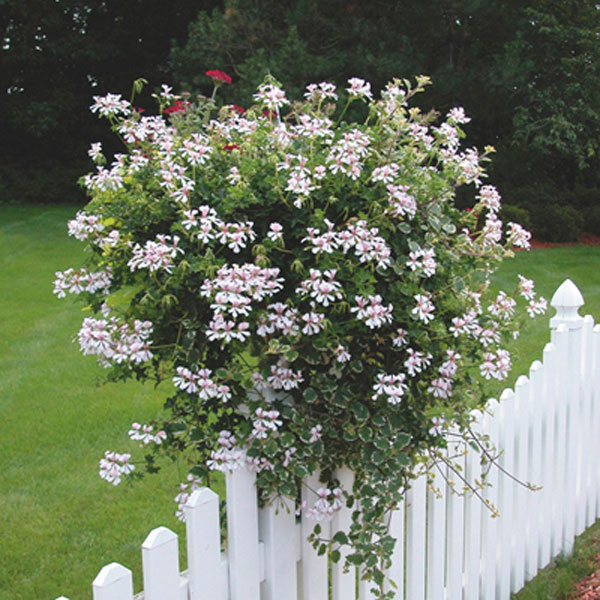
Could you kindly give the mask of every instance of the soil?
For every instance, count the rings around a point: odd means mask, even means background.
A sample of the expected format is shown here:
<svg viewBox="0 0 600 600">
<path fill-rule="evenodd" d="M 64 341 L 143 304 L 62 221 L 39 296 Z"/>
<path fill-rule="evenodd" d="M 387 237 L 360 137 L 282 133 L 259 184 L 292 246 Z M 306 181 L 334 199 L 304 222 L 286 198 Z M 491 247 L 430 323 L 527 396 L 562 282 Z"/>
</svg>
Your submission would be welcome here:
<svg viewBox="0 0 600 600">
<path fill-rule="evenodd" d="M 582 233 L 578 241 L 562 243 L 544 242 L 534 239 L 531 240 L 531 250 L 557 247 L 582 245 L 593 246 L 600 246 L 600 237 L 591 233 Z"/>
<path fill-rule="evenodd" d="M 600 567 L 596 572 L 586 577 L 579 582 L 576 587 L 576 592 L 570 596 L 568 600 L 600 600 Z M 595 557 L 596 565 L 600 565 L 600 554 Z"/>
</svg>

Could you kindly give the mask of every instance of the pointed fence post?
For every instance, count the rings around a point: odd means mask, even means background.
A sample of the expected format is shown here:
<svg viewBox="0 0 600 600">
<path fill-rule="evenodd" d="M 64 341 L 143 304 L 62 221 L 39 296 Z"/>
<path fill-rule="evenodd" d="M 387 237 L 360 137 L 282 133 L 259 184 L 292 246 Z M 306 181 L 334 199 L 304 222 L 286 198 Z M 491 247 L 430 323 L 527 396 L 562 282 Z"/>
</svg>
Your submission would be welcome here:
<svg viewBox="0 0 600 600">
<path fill-rule="evenodd" d="M 567 329 L 568 333 L 567 338 L 568 350 L 565 374 L 569 381 L 563 389 L 565 395 L 567 427 L 566 434 L 566 488 L 572 491 L 565 499 L 565 518 L 563 551 L 570 555 L 572 551 L 574 538 L 577 531 L 576 522 L 578 487 L 581 471 L 578 459 L 579 451 L 578 434 L 580 414 L 580 390 L 581 342 L 584 319 L 578 313 L 579 308 L 585 303 L 582 294 L 571 280 L 567 278 L 555 293 L 550 303 L 557 311 L 556 316 L 551 319 L 551 327 L 556 330 L 562 323 Z M 584 531 L 580 524 L 580 532 Z"/>
<path fill-rule="evenodd" d="M 222 579 L 220 530 L 219 513 L 219 496 L 207 487 L 203 487 L 194 491 L 190 497 L 184 509 L 186 522 L 190 600 L 222 600 L 225 596 Z"/>
<path fill-rule="evenodd" d="M 583 325 L 583 318 L 578 313 L 579 308 L 584 304 L 583 296 L 575 284 L 570 279 L 566 279 L 559 287 L 554 294 L 551 300 L 551 306 L 555 308 L 557 312 L 555 316 L 550 319 L 550 326 L 553 333 L 557 329 L 559 325 L 564 324 L 567 329 L 580 329 Z"/>
<path fill-rule="evenodd" d="M 128 569 L 118 563 L 114 562 L 103 567 L 94 580 L 92 585 L 93 593 L 93 600 L 133 600 L 133 594 L 132 572 Z"/>
<path fill-rule="evenodd" d="M 159 527 L 150 532 L 142 545 L 143 578 L 144 582 L 144 600 L 162 600 L 166 598 L 178 599 L 180 596 L 178 539 L 176 533 L 165 527 Z"/>
</svg>

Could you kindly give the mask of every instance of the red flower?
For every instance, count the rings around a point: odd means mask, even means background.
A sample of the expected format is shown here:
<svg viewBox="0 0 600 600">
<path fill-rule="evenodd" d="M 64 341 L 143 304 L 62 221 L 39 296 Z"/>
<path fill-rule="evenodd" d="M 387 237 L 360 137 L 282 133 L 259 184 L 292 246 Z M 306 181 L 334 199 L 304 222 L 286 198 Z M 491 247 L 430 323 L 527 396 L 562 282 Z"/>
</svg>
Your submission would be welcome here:
<svg viewBox="0 0 600 600">
<path fill-rule="evenodd" d="M 189 104 L 181 100 L 176 100 L 174 104 L 163 111 L 164 114 L 170 114 L 178 112 L 185 111 L 188 105 Z"/>
<path fill-rule="evenodd" d="M 245 109 L 243 107 L 236 105 L 231 105 L 231 109 L 234 111 L 238 112 L 240 115 L 245 113 Z"/>
<path fill-rule="evenodd" d="M 230 76 L 223 72 L 218 70 L 210 70 L 205 73 L 212 79 L 215 84 L 224 83 L 231 84 L 232 80 Z"/>
<path fill-rule="evenodd" d="M 233 151 L 235 149 L 240 149 L 240 147 L 238 144 L 232 143 L 234 144 L 226 144 L 223 149 L 229 152 Z"/>
</svg>

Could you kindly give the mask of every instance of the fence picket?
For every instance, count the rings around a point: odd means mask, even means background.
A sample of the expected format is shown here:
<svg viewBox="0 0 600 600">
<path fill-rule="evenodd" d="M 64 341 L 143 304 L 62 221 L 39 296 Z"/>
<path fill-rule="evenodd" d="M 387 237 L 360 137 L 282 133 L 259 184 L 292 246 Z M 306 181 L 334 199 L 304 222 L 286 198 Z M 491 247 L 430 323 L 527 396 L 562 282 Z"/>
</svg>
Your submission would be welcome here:
<svg viewBox="0 0 600 600">
<path fill-rule="evenodd" d="M 454 471 L 449 468 L 447 476 L 449 482 L 447 494 L 446 521 L 447 532 L 446 545 L 446 581 L 447 597 L 452 598 L 462 599 L 463 583 L 464 524 L 464 506 L 463 483 Z M 455 443 L 448 443 L 448 451 L 450 460 L 464 473 L 465 463 L 464 455 L 453 456 L 454 453 L 461 453 L 462 449 Z"/>
<path fill-rule="evenodd" d="M 297 580 L 297 550 L 294 543 L 296 536 L 295 504 L 290 498 L 282 497 L 276 499 L 273 503 L 261 509 L 259 515 L 259 529 L 260 537 L 265 546 L 265 580 L 262 587 L 263 592 L 262 600 L 278 600 L 283 598 L 291 600 L 296 600 L 298 587 Z"/>
<path fill-rule="evenodd" d="M 500 551 L 498 563 L 497 577 L 499 592 L 498 600 L 508 600 L 511 590 L 511 578 L 513 562 L 512 557 L 513 530 L 512 525 L 514 489 L 514 481 L 508 477 L 499 477 L 499 505 L 500 509 L 499 524 L 499 538 Z M 502 394 L 500 400 L 501 428 L 501 445 L 502 453 L 499 462 L 505 472 L 514 473 L 514 409 L 515 399 L 513 390 L 505 389 Z"/>
<path fill-rule="evenodd" d="M 583 433 L 580 437 L 582 446 L 580 459 L 582 466 L 582 480 L 581 487 L 583 498 L 583 505 L 578 507 L 578 511 L 580 511 L 584 529 L 592 525 L 594 521 L 592 506 L 592 494 L 593 462 L 588 459 L 595 451 L 594 444 L 595 434 L 593 418 L 592 392 L 593 388 L 593 373 L 592 369 L 593 349 L 593 338 L 594 320 L 591 315 L 585 315 L 583 325 L 583 337 L 581 355 L 581 382 L 583 409 L 581 420 L 581 424 L 584 429 Z"/>
<path fill-rule="evenodd" d="M 512 552 L 513 558 L 513 564 L 511 570 L 511 588 L 513 592 L 517 591 L 522 588 L 525 582 L 525 555 L 526 533 L 528 526 L 527 522 L 529 515 L 527 508 L 530 492 L 522 485 L 527 481 L 528 475 L 527 463 L 528 453 L 528 433 L 529 425 L 528 420 L 529 412 L 528 408 L 530 391 L 529 379 L 522 374 L 517 380 L 515 387 L 515 458 L 513 473 L 520 483 L 513 486 L 514 496 L 513 529 L 519 533 L 514 536 Z"/>
<path fill-rule="evenodd" d="M 594 425 L 594 439 L 596 439 L 600 430 L 600 325 L 595 325 L 593 330 L 592 355 L 593 390 L 592 397 L 592 421 Z M 600 475 L 595 467 L 595 461 L 591 460 L 594 467 L 592 470 L 592 486 L 591 499 L 590 503 L 592 507 L 591 512 L 593 521 L 600 516 Z"/>
<path fill-rule="evenodd" d="M 425 475 L 419 475 L 412 483 L 406 497 L 406 600 L 422 600 L 425 596 L 426 543 L 426 479 Z"/>
<path fill-rule="evenodd" d="M 328 600 L 328 588 L 329 584 L 327 554 L 319 556 L 314 548 L 307 540 L 308 536 L 314 531 L 315 521 L 307 517 L 305 509 L 301 515 L 302 549 L 302 586 L 303 600 Z M 310 509 L 318 498 L 316 492 L 321 486 L 318 472 L 306 478 L 302 487 L 302 500 Z M 330 525 L 326 520 L 320 523 L 322 530 L 322 536 L 329 539 Z"/>
<path fill-rule="evenodd" d="M 256 474 L 245 468 L 240 468 L 226 474 L 226 480 L 229 574 L 231 600 L 259 600 L 260 594 L 257 493 L 256 486 Z"/>
<path fill-rule="evenodd" d="M 331 567 L 332 573 L 332 596 L 333 600 L 353 600 L 356 596 L 356 569 L 352 568 L 345 574 L 344 569 L 345 556 L 350 552 L 348 546 L 341 548 L 341 558 L 339 562 L 333 563 Z M 334 516 L 331 526 L 331 532 L 333 536 L 337 531 L 348 531 L 352 521 L 352 509 L 343 506 Z M 342 489 L 351 493 L 354 480 L 354 475 L 352 471 L 346 467 L 337 470 L 336 474 Z"/>
<path fill-rule="evenodd" d="M 404 498 L 390 516 L 389 532 L 397 541 L 394 547 L 391 566 L 386 575 L 396 584 L 395 593 L 395 600 L 405 600 L 405 509 L 406 500 Z M 369 597 L 364 591 L 366 587 L 365 582 L 361 580 L 361 591 L 360 600 L 367 600 Z"/>
<path fill-rule="evenodd" d="M 93 600 L 133 600 L 133 594 L 132 572 L 128 569 L 118 563 L 114 562 L 103 567 L 94 580 L 92 585 L 93 593 Z"/>
<path fill-rule="evenodd" d="M 528 403 L 529 440 L 528 447 L 528 460 L 527 481 L 538 488 L 542 482 L 542 385 L 543 366 L 540 360 L 535 360 L 530 367 L 530 395 Z M 540 564 L 541 544 L 540 532 L 544 526 L 540 519 L 542 493 L 539 489 L 533 493 L 527 491 L 529 517 L 527 527 L 526 540 L 525 578 L 527 582 L 534 577 Z"/>
<path fill-rule="evenodd" d="M 434 467 L 432 489 L 428 489 L 427 506 L 427 600 L 437 600 L 444 597 L 444 567 L 446 560 L 445 536 L 446 530 L 446 496 L 445 465 L 440 464 Z"/>
<path fill-rule="evenodd" d="M 568 328 L 568 374 L 569 380 L 567 394 L 567 475 L 566 482 L 567 488 L 573 492 L 566 495 L 566 526 L 565 530 L 566 544 L 565 550 L 567 554 L 571 554 L 575 536 L 583 532 L 585 521 L 578 516 L 578 509 L 583 499 L 581 487 L 582 482 L 581 455 L 581 433 L 582 401 L 580 372 L 581 366 L 581 357 L 580 350 L 582 339 L 582 332 L 583 318 L 579 317 L 578 326 Z M 585 509 L 582 515 L 585 516 Z"/>
<path fill-rule="evenodd" d="M 555 457 L 555 435 L 556 427 L 555 423 L 557 391 L 554 378 L 557 358 L 557 351 L 555 345 L 548 342 L 543 349 L 542 392 L 542 403 L 540 408 L 542 413 L 542 456 L 547 457 Z M 548 564 L 553 556 L 552 549 L 552 526 L 554 495 L 554 460 L 544 460 L 542 464 L 542 471 L 541 480 L 542 486 L 540 502 L 541 506 L 539 526 L 541 534 L 541 540 L 539 558 L 540 566 L 544 567 Z"/>
<path fill-rule="evenodd" d="M 498 540 L 498 519 L 493 517 L 493 513 L 486 511 L 482 513 L 482 537 L 481 541 L 482 555 L 482 567 L 480 581 L 481 596 L 482 600 L 495 600 L 496 594 L 497 580 L 496 576 L 497 554 L 499 549 Z M 489 442 L 492 446 L 491 451 L 496 453 L 499 446 L 499 435 L 500 413 L 499 404 L 496 399 L 491 399 L 487 403 L 483 418 L 482 427 L 483 433 L 489 437 Z M 490 510 L 496 511 L 498 507 L 498 483 L 499 471 L 497 465 L 490 462 L 486 476 L 487 485 L 483 493 L 484 499 Z"/>
<path fill-rule="evenodd" d="M 226 600 L 229 594 L 226 590 L 223 579 L 227 582 L 227 574 L 222 567 L 221 553 L 219 511 L 219 499 L 217 494 L 208 488 L 204 487 L 193 492 L 185 507 L 187 539 L 189 589 L 190 600 Z"/>
<path fill-rule="evenodd" d="M 557 493 L 560 485 L 565 485 L 567 481 L 566 465 L 567 443 L 567 430 L 566 426 L 567 416 L 567 392 L 568 386 L 565 380 L 568 373 L 568 346 L 568 331 L 565 325 L 561 324 L 552 333 L 552 340 L 557 348 L 557 359 L 555 363 L 554 382 L 557 391 L 556 406 L 555 456 L 553 480 L 554 486 L 552 524 L 552 556 L 555 557 L 566 551 L 565 520 L 565 494 Z"/>
<path fill-rule="evenodd" d="M 480 600 L 481 545 L 481 529 L 482 507 L 480 494 L 481 466 L 480 453 L 469 446 L 467 450 L 465 478 L 474 491 L 468 492 L 465 498 L 465 556 L 464 569 L 465 573 L 464 584 L 464 600 Z M 482 414 L 479 410 L 473 413 L 474 419 L 472 426 L 473 432 L 478 438 L 481 434 L 481 424 Z"/>
<path fill-rule="evenodd" d="M 178 540 L 177 535 L 166 527 L 158 527 L 150 532 L 142 545 L 142 555 L 144 590 L 144 600 L 161 600 L 168 598 L 184 600 L 184 594 L 187 595 L 187 589 L 183 588 L 180 592 L 179 576 L 179 563 Z"/>
</svg>

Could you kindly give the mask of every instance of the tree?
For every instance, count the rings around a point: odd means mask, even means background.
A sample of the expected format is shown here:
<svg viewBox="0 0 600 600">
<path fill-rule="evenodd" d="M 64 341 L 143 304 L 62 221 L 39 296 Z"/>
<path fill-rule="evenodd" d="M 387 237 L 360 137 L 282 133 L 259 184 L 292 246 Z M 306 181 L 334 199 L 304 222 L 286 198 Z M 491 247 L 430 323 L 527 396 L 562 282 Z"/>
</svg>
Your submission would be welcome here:
<svg viewBox="0 0 600 600">
<path fill-rule="evenodd" d="M 58 0 L 46 3 L 23 0 L 3 0 L 0 4 L 0 24 L 3 40 L 0 67 L 3 73 L 4 88 L 0 94 L 0 127 L 3 134 L 0 148 L 7 157 L 2 168 L 4 184 L 3 200 L 9 200 L 20 194 L 31 200 L 62 200 L 66 196 L 78 197 L 74 181 L 86 170 L 86 147 L 90 139 L 104 140 L 102 130 L 88 111 L 93 95 L 105 93 L 109 89 L 129 90 L 134 79 L 144 77 L 157 85 L 167 77 L 163 67 L 174 39 L 184 37 L 188 23 L 201 8 L 208 8 L 217 3 L 207 1 L 194 3 L 178 0 L 166 3 L 155 0 L 131 0 L 126 3 L 109 0 L 94 2 L 83 0 Z"/>
<path fill-rule="evenodd" d="M 599 11 L 591 0 L 427 0 L 420 2 L 378 0 L 368 3 L 340 0 L 322 3 L 317 0 L 263 0 L 225 0 L 224 7 L 202 13 L 190 27 L 187 43 L 173 47 L 170 66 L 183 89 L 207 93 L 211 80 L 202 76 L 207 67 L 228 70 L 236 80 L 225 99 L 238 105 L 250 102 L 252 92 L 268 71 L 277 77 L 297 99 L 308 82 L 328 80 L 342 87 L 351 75 L 368 79 L 377 91 L 391 78 L 430 74 L 434 84 L 429 99 L 437 111 L 444 114 L 454 105 L 461 104 L 474 121 L 466 127 L 470 138 L 479 148 L 492 143 L 499 151 L 492 173 L 511 205 L 520 204 L 532 212 L 532 223 L 542 231 L 543 213 L 548 202 L 561 204 L 554 209 L 564 213 L 563 204 L 577 202 L 591 208 L 600 200 L 597 158 L 600 124 L 597 110 L 600 79 L 598 32 Z M 588 220 L 588 226 L 600 228 L 600 207 L 595 220 Z M 573 226 L 569 235 L 577 235 L 576 217 L 572 213 Z"/>
</svg>

